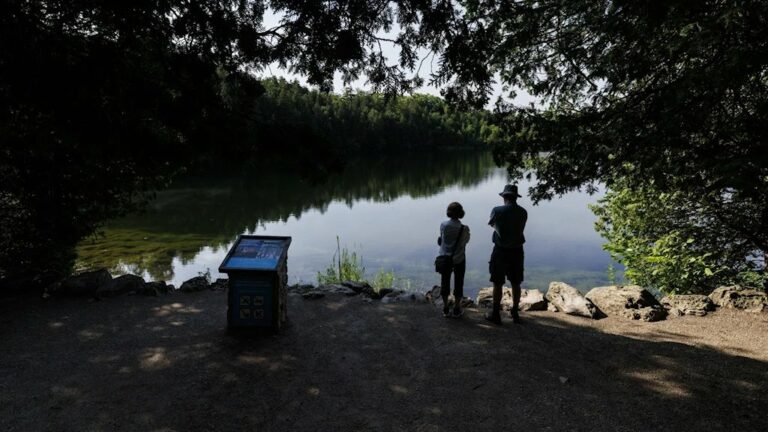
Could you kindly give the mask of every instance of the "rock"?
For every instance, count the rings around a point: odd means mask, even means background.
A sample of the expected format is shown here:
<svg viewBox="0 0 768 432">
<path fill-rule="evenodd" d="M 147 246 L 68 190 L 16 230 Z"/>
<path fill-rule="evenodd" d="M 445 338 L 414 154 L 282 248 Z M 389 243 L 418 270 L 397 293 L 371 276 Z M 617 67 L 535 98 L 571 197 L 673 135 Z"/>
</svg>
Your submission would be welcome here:
<svg viewBox="0 0 768 432">
<path fill-rule="evenodd" d="M 82 296 L 95 295 L 97 290 L 103 285 L 111 281 L 112 277 L 106 269 L 100 269 L 95 271 L 85 272 L 69 277 L 62 282 L 56 293 L 69 296 Z"/>
<path fill-rule="evenodd" d="M 641 320 L 647 322 L 653 322 L 660 321 L 666 318 L 668 314 L 668 311 L 660 305 L 645 307 L 634 309 L 626 309 L 622 316 L 624 316 L 636 320 Z"/>
<path fill-rule="evenodd" d="M 478 292 L 475 303 L 482 308 L 493 308 L 493 287 L 488 287 L 486 288 L 481 288 Z M 501 303 L 502 309 L 508 310 L 512 302 L 512 289 L 508 287 L 502 287 L 502 296 Z"/>
<path fill-rule="evenodd" d="M 342 285 L 353 290 L 357 293 L 361 293 L 367 289 L 373 290 L 372 289 L 372 288 L 368 283 L 364 282 L 349 281 L 345 281 L 340 284 Z"/>
<path fill-rule="evenodd" d="M 369 298 L 376 300 L 380 299 L 383 296 L 372 287 L 368 286 L 367 286 L 359 293 Z"/>
<path fill-rule="evenodd" d="M 226 278 L 219 278 L 209 286 L 209 289 L 213 290 L 222 291 L 226 291 L 228 288 L 228 279 Z"/>
<path fill-rule="evenodd" d="M 518 307 L 520 311 L 546 310 L 547 306 L 547 302 L 540 290 L 531 290 L 521 289 L 521 296 Z M 492 308 L 493 297 L 492 299 L 493 286 L 480 289 L 476 298 L 476 302 L 479 307 L 486 308 Z M 511 309 L 513 301 L 512 290 L 510 287 L 502 287 L 501 309 L 506 311 Z"/>
<path fill-rule="evenodd" d="M 113 279 L 108 282 L 97 289 L 96 296 L 101 297 L 112 297 L 131 292 L 138 292 L 142 291 L 145 283 L 144 279 L 142 277 L 130 274 L 126 274 Z"/>
<path fill-rule="evenodd" d="M 554 304 L 548 302 L 547 307 L 547 311 L 552 312 L 558 312 L 557 306 L 556 308 L 554 305 Z"/>
<path fill-rule="evenodd" d="M 338 284 L 328 284 L 324 285 L 321 285 L 309 291 L 321 292 L 325 294 L 339 294 L 347 296 L 354 296 L 359 293 L 350 288 L 344 285 Z"/>
<path fill-rule="evenodd" d="M 443 308 L 443 300 L 440 294 L 441 290 L 441 286 L 434 286 L 430 291 L 425 294 L 425 299 L 429 302 L 433 303 L 437 308 Z M 462 297 L 460 304 L 462 308 L 468 308 L 474 306 L 474 300 L 468 297 Z M 453 295 L 448 295 L 448 306 L 452 307 L 455 302 L 455 299 Z"/>
<path fill-rule="evenodd" d="M 425 293 L 425 298 L 427 302 L 433 302 L 439 299 L 441 299 L 441 287 L 436 285 L 431 289 L 431 290 Z"/>
<path fill-rule="evenodd" d="M 388 294 L 381 298 L 381 303 L 407 302 L 411 302 L 413 303 L 421 301 L 424 297 L 418 294 L 413 292 L 396 291 Z"/>
<path fill-rule="evenodd" d="M 597 309 L 592 302 L 587 299 L 575 288 L 563 282 L 551 282 L 548 290 L 546 294 L 546 298 L 550 303 L 554 304 L 558 311 L 568 314 L 594 318 L 597 316 Z"/>
<path fill-rule="evenodd" d="M 719 307 L 736 309 L 754 312 L 761 312 L 768 309 L 768 295 L 764 292 L 752 289 L 746 289 L 737 285 L 731 286 L 722 286 L 715 289 L 709 296 L 713 303 Z"/>
<path fill-rule="evenodd" d="M 561 376 L 560 375 L 559 380 L 561 383 L 562 384 L 566 384 L 569 380 L 569 378 Z"/>
<path fill-rule="evenodd" d="M 179 290 L 183 292 L 196 292 L 204 290 L 208 288 L 209 284 L 208 279 L 204 276 L 198 276 L 183 282 Z"/>
<path fill-rule="evenodd" d="M 666 296 L 660 301 L 663 305 L 671 310 L 678 309 L 672 314 L 681 315 L 705 316 L 708 311 L 714 310 L 714 305 L 710 299 L 710 298 L 704 295 L 694 295 L 684 295 Z"/>
<path fill-rule="evenodd" d="M 166 285 L 166 281 L 153 281 L 151 282 L 146 282 L 143 286 L 141 290 L 137 291 L 137 293 L 149 296 L 158 296 L 162 294 L 168 293 L 170 287 L 172 290 L 172 286 Z"/>
<path fill-rule="evenodd" d="M 382 297 L 389 295 L 391 293 L 395 292 L 395 290 L 391 288 L 381 288 L 380 290 L 379 288 L 378 294 Z"/>
<path fill-rule="evenodd" d="M 383 296 L 374 289 L 371 285 L 366 282 L 349 281 L 345 281 L 340 284 L 347 288 L 352 290 L 356 293 L 361 294 L 373 299 L 379 299 Z"/>
<path fill-rule="evenodd" d="M 295 292 L 302 293 L 311 290 L 315 288 L 314 285 L 308 284 L 295 284 L 287 287 L 287 290 L 291 292 Z"/>
<path fill-rule="evenodd" d="M 468 297 L 462 297 L 460 301 L 460 304 L 461 308 L 469 308 L 474 307 L 474 300 Z M 449 296 L 449 303 L 453 303 L 451 302 L 456 300 L 452 297 L 454 296 Z"/>
<path fill-rule="evenodd" d="M 621 316 L 634 319 L 640 319 L 641 314 L 634 312 L 638 309 L 659 306 L 659 303 L 653 295 L 642 287 L 636 285 L 618 286 L 612 286 L 596 287 L 589 291 L 584 297 L 590 301 L 597 307 L 599 311 L 608 316 Z"/>
<path fill-rule="evenodd" d="M 529 290 L 523 289 L 521 292 L 521 296 L 519 304 L 519 310 L 524 311 L 540 311 L 547 310 L 548 303 L 541 291 L 537 289 Z M 511 288 L 510 290 L 510 297 L 511 295 Z"/>
<path fill-rule="evenodd" d="M 307 300 L 318 299 L 325 297 L 325 293 L 321 291 L 317 290 L 311 290 L 302 294 L 302 297 Z"/>
</svg>

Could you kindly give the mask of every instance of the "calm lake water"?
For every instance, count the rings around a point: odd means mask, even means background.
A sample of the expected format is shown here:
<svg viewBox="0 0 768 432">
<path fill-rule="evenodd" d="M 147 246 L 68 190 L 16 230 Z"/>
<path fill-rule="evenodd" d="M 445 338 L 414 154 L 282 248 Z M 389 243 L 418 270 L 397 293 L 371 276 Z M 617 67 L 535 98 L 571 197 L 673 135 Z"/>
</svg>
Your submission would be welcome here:
<svg viewBox="0 0 768 432">
<path fill-rule="evenodd" d="M 380 269 L 395 271 L 400 287 L 421 291 L 440 282 L 433 268 L 440 222 L 445 220 L 445 208 L 452 201 L 461 202 L 467 212 L 463 222 L 471 228 L 471 240 L 467 247 L 466 289 L 470 295 L 488 285 L 488 261 L 492 247 L 491 230 L 487 223 L 491 208 L 502 203 L 498 194 L 506 182 L 506 172 L 494 165 L 489 154 L 461 153 L 440 156 L 417 154 L 352 163 L 339 174 L 322 181 L 310 181 L 277 168 L 253 168 L 179 180 L 167 190 L 160 192 L 145 212 L 110 222 L 101 235 L 84 241 L 78 248 L 78 268 L 108 267 L 114 274 L 135 273 L 151 280 L 165 280 L 178 286 L 185 280 L 208 271 L 215 279 L 219 265 L 238 234 L 288 235 L 293 237 L 288 263 L 290 283 L 314 283 L 318 272 L 328 267 L 336 250 L 336 235 L 343 245 L 361 255 L 370 279 Z M 519 203 L 528 210 L 529 218 L 526 230 L 526 288 L 546 289 L 550 281 L 565 281 L 583 290 L 608 283 L 609 255 L 601 249 L 602 239 L 593 231 L 594 216 L 586 205 L 596 202 L 601 194 L 572 193 L 534 207 L 526 196 Z M 529 184 L 520 182 L 523 196 Z"/>
</svg>

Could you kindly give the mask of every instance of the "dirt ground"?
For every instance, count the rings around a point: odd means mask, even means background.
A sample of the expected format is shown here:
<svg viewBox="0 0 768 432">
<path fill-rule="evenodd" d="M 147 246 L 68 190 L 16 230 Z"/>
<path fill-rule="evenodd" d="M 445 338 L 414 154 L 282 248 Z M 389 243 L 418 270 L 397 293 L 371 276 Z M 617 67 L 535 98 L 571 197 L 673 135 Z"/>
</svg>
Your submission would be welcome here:
<svg viewBox="0 0 768 432">
<path fill-rule="evenodd" d="M 469 311 L 462 320 L 444 319 L 436 308 L 425 304 L 365 304 L 361 298 L 331 297 L 312 301 L 291 295 L 289 305 L 290 324 L 282 335 L 245 338 L 225 334 L 225 292 L 178 293 L 156 298 L 130 296 L 95 302 L 83 300 L 25 301 L 11 299 L 0 301 L 0 431 L 177 431 L 234 430 L 269 431 L 485 431 L 719 431 L 768 431 L 768 315 L 720 311 L 703 318 L 685 317 L 651 324 L 611 318 L 596 321 L 547 312 L 523 313 L 524 325 L 488 326 L 482 319 L 482 311 Z"/>
</svg>

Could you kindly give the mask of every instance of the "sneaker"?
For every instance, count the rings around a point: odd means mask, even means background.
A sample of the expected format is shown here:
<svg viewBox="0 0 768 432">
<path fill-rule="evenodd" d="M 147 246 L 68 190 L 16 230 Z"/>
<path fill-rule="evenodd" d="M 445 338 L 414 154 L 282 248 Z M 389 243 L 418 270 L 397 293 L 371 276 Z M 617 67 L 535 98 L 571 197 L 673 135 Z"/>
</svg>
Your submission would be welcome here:
<svg viewBox="0 0 768 432">
<path fill-rule="evenodd" d="M 464 312 L 464 310 L 462 309 L 454 309 L 452 315 L 453 318 L 460 318 L 463 316 Z"/>
<path fill-rule="evenodd" d="M 502 325 L 502 321 L 499 314 L 497 312 L 496 314 L 490 313 L 486 313 L 485 316 L 485 320 L 486 320 L 496 325 Z"/>
<path fill-rule="evenodd" d="M 449 308 L 447 306 L 443 308 L 443 317 L 448 318 L 452 317 L 451 316 Z"/>
</svg>

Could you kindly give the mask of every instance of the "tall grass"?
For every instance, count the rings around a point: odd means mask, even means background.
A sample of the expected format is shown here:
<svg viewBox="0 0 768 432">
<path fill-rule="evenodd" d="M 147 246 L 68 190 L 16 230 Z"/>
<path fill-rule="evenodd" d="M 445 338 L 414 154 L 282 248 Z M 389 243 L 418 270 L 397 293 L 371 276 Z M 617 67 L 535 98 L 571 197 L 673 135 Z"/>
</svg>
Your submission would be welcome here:
<svg viewBox="0 0 768 432">
<path fill-rule="evenodd" d="M 324 271 L 317 273 L 317 280 L 318 284 L 329 284 L 340 283 L 345 281 L 364 282 L 369 283 L 377 292 L 383 289 L 390 289 L 394 288 L 397 278 L 393 270 L 387 271 L 382 268 L 373 276 L 373 280 L 369 282 L 365 275 L 366 271 L 363 265 L 363 257 L 354 251 L 351 251 L 345 247 L 341 248 L 339 238 L 337 235 L 337 249 L 333 256 L 330 264 L 326 267 Z"/>
<path fill-rule="evenodd" d="M 385 271 L 382 267 L 374 276 L 373 280 L 371 283 L 372 287 L 373 287 L 378 291 L 382 289 L 390 289 L 394 288 L 396 278 L 394 271 Z"/>
<path fill-rule="evenodd" d="M 324 284 L 339 283 L 343 281 L 353 281 L 360 282 L 365 281 L 365 269 L 363 265 L 362 257 L 355 252 L 349 250 L 345 247 L 341 249 L 339 237 L 337 235 L 337 249 L 331 261 L 331 264 L 322 272 L 318 272 L 317 279 L 319 284 Z"/>
</svg>

